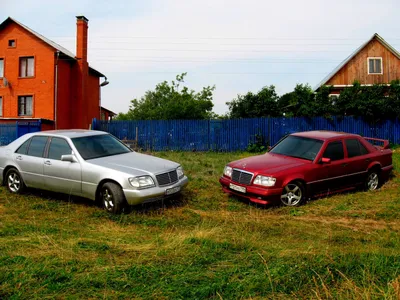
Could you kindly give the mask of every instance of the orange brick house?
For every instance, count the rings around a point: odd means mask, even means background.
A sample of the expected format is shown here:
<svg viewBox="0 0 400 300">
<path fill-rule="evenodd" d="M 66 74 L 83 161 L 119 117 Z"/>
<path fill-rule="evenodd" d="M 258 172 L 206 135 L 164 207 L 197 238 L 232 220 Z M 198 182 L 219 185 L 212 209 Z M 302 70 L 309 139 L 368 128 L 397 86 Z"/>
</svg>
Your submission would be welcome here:
<svg viewBox="0 0 400 300">
<path fill-rule="evenodd" d="M 87 59 L 88 31 L 88 19 L 83 16 L 77 16 L 77 28 L 76 55 L 24 25 L 9 17 L 0 26 L 0 122 L 7 122 L 41 120 L 44 128 L 49 129 L 88 128 L 93 118 L 100 118 L 100 78 L 106 76 L 89 66 Z"/>
<path fill-rule="evenodd" d="M 344 89 L 353 85 L 354 81 L 359 81 L 361 85 L 367 86 L 377 84 L 390 85 L 392 80 L 400 79 L 400 53 L 390 45 L 378 34 L 374 34 L 372 37 L 349 56 L 336 68 L 317 85 L 313 90 L 317 91 L 323 86 L 330 86 L 332 95 L 338 95 Z"/>
</svg>

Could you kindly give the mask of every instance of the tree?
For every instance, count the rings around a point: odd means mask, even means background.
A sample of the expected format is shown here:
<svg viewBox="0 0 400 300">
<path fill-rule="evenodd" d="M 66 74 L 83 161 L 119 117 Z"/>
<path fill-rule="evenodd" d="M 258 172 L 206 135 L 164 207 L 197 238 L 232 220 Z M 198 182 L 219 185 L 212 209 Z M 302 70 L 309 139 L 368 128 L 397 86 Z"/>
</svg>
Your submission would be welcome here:
<svg viewBox="0 0 400 300">
<path fill-rule="evenodd" d="M 162 120 L 185 119 L 208 119 L 212 114 L 213 103 L 212 102 L 213 92 L 216 86 L 210 87 L 204 87 L 200 92 L 196 92 L 183 85 L 186 72 L 176 76 L 176 81 L 172 81 L 170 84 L 166 81 L 156 85 L 155 89 L 147 91 L 139 100 L 135 99 L 131 100 L 131 104 L 128 112 L 117 116 L 117 120 Z"/>
<path fill-rule="evenodd" d="M 271 117 L 282 116 L 278 108 L 278 102 L 277 102 L 279 98 L 275 91 L 275 87 L 272 85 L 264 87 L 256 94 L 249 92 L 244 95 L 239 95 L 234 99 L 230 102 L 225 103 L 228 105 L 229 110 L 228 114 L 230 118 L 251 118 L 273 116 Z"/>
</svg>

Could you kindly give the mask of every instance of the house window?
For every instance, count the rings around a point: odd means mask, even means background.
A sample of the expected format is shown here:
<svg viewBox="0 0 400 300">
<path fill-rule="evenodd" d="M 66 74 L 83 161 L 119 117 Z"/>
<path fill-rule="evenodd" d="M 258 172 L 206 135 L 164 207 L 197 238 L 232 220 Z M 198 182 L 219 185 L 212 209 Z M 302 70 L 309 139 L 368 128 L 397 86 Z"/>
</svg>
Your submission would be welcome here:
<svg viewBox="0 0 400 300">
<path fill-rule="evenodd" d="M 0 78 L 4 77 L 4 59 L 2 58 L 0 58 Z"/>
<path fill-rule="evenodd" d="M 329 99 L 332 105 L 334 105 L 337 103 L 337 99 L 338 100 L 340 95 L 338 94 L 329 94 Z"/>
<path fill-rule="evenodd" d="M 15 39 L 11 39 L 9 40 L 8 41 L 8 47 L 15 48 L 16 46 L 16 40 Z"/>
<path fill-rule="evenodd" d="M 19 96 L 18 99 L 18 115 L 21 116 L 32 116 L 33 112 L 33 97 L 31 96 Z"/>
<path fill-rule="evenodd" d="M 380 57 L 371 57 L 369 58 L 368 59 L 368 74 L 383 74 L 382 69 L 382 58 Z"/>
<path fill-rule="evenodd" d="M 34 75 L 34 57 L 21 57 L 19 63 L 20 61 L 20 71 L 19 76 L 22 77 L 33 77 Z"/>
<path fill-rule="evenodd" d="M 3 116 L 2 111 L 3 103 L 2 102 L 2 98 L 0 95 L 0 117 L 2 117 Z"/>
</svg>

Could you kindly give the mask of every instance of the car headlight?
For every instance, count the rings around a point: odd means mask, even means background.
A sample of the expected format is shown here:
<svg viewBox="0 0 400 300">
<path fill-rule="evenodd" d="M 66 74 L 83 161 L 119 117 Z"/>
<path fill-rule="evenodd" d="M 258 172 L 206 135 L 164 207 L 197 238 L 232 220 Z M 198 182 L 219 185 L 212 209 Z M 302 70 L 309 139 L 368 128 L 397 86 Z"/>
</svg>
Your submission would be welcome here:
<svg viewBox="0 0 400 300">
<path fill-rule="evenodd" d="M 266 176 L 258 175 L 254 180 L 253 184 L 255 184 L 269 187 L 274 186 L 276 182 L 276 178 Z"/>
<path fill-rule="evenodd" d="M 232 168 L 228 166 L 225 166 L 223 174 L 228 177 L 232 177 Z"/>
<path fill-rule="evenodd" d="M 184 172 L 182 167 L 181 166 L 176 169 L 179 180 L 180 179 L 184 176 Z"/>
<path fill-rule="evenodd" d="M 141 177 L 137 177 L 129 178 L 129 180 L 130 184 L 135 188 L 139 189 L 142 188 L 147 188 L 155 186 L 154 180 L 153 180 L 151 176 L 139 176 Z"/>
</svg>

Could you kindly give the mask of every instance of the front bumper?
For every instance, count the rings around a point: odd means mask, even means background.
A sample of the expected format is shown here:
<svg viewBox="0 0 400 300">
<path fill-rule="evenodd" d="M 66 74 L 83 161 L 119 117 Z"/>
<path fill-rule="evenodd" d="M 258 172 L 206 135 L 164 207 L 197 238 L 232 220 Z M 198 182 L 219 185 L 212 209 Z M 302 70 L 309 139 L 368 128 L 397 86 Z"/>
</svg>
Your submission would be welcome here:
<svg viewBox="0 0 400 300">
<path fill-rule="evenodd" d="M 184 177 L 174 184 L 162 187 L 158 187 L 158 186 L 150 188 L 138 190 L 130 189 L 123 189 L 126 200 L 129 205 L 134 205 L 162 200 L 162 199 L 170 197 L 179 193 L 182 189 L 188 183 L 188 179 L 185 175 Z M 165 191 L 176 187 L 180 187 L 179 192 L 170 195 L 166 195 Z"/>
<path fill-rule="evenodd" d="M 223 191 L 229 194 L 235 195 L 239 197 L 245 198 L 252 202 L 265 205 L 273 203 L 279 201 L 283 190 L 283 188 L 274 188 L 264 187 L 266 188 L 250 185 L 245 186 L 237 183 L 238 182 L 233 182 L 228 178 L 221 176 L 219 181 L 222 186 Z M 246 188 L 246 193 L 242 193 L 231 189 L 229 187 L 230 182 L 236 185 L 242 186 Z"/>
</svg>

